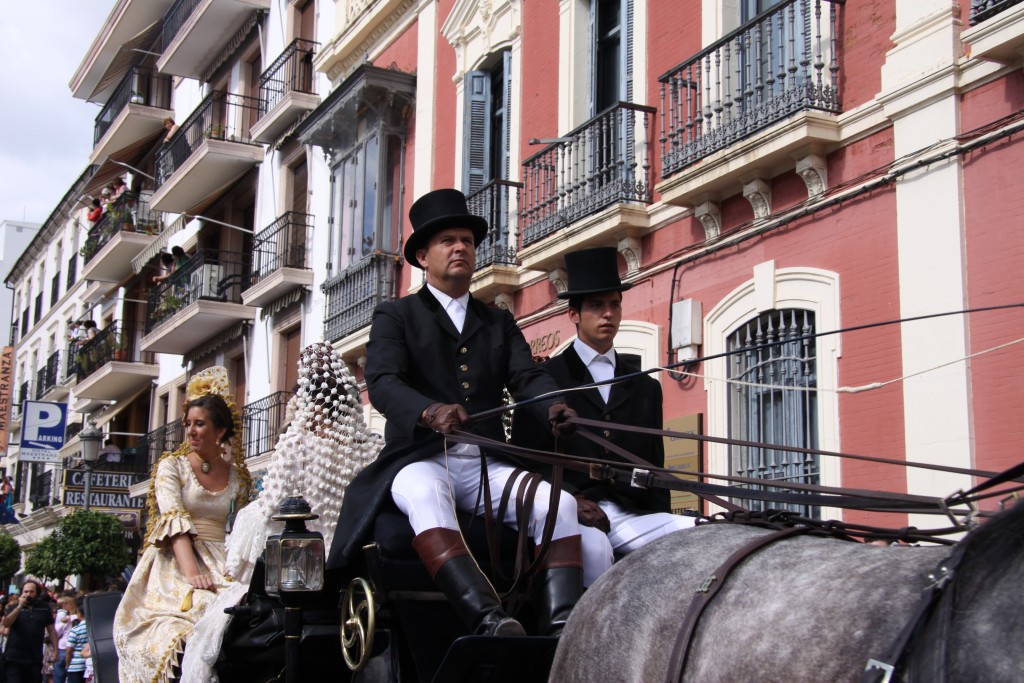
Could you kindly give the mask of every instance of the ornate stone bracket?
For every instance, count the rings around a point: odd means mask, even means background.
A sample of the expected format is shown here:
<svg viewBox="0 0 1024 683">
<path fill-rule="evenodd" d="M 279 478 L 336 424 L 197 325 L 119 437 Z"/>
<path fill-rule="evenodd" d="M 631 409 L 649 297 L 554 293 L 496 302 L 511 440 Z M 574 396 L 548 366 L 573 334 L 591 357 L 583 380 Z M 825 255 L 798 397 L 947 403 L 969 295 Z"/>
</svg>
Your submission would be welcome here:
<svg viewBox="0 0 1024 683">
<path fill-rule="evenodd" d="M 811 154 L 798 160 L 796 166 L 796 172 L 803 180 L 807 188 L 809 198 L 813 198 L 823 194 L 827 187 L 827 169 L 825 158 L 821 155 Z"/>
<path fill-rule="evenodd" d="M 513 312 L 514 297 L 511 293 L 501 292 L 495 296 L 494 303 L 496 307 Z"/>
<path fill-rule="evenodd" d="M 771 213 L 771 190 L 770 183 L 762 179 L 755 179 L 743 184 L 743 194 L 752 207 L 755 219 L 763 219 L 769 217 Z"/>
<path fill-rule="evenodd" d="M 697 205 L 694 210 L 694 214 L 702 224 L 705 230 L 706 240 L 711 240 L 717 238 L 721 231 L 721 216 L 720 207 L 717 202 L 709 201 L 704 201 Z"/>
<path fill-rule="evenodd" d="M 633 237 L 626 237 L 619 240 L 617 247 L 618 252 L 624 257 L 627 267 L 627 276 L 636 273 L 640 268 L 642 257 L 641 240 Z"/>
<path fill-rule="evenodd" d="M 567 272 L 562 268 L 555 268 L 549 272 L 548 276 L 549 280 L 555 288 L 557 293 L 561 293 L 567 291 L 568 286 L 567 281 Z"/>
</svg>

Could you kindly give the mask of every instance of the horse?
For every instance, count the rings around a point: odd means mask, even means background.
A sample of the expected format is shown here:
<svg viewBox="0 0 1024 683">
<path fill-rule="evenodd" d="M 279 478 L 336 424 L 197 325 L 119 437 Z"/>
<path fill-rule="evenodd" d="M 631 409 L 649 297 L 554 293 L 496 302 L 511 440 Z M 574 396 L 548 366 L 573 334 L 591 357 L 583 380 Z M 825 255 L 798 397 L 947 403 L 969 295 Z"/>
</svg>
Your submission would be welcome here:
<svg viewBox="0 0 1024 683">
<path fill-rule="evenodd" d="M 689 644 L 681 678 L 682 682 L 803 681 L 859 681 L 870 659 L 879 660 L 918 611 L 924 615 L 895 667 L 894 681 L 1020 681 L 1024 656 L 1024 504 L 1018 504 L 972 529 L 958 544 L 959 563 L 932 610 L 920 610 L 922 595 L 936 580 L 938 564 L 952 562 L 950 546 L 880 546 L 844 540 L 803 535 L 771 543 L 745 557 L 723 581 L 700 618 Z M 733 552 L 772 531 L 737 524 L 711 523 L 668 535 L 626 556 L 595 582 L 573 610 L 557 649 L 549 680 L 557 683 L 615 681 L 653 682 L 679 679 L 670 664 L 689 604 Z"/>
</svg>

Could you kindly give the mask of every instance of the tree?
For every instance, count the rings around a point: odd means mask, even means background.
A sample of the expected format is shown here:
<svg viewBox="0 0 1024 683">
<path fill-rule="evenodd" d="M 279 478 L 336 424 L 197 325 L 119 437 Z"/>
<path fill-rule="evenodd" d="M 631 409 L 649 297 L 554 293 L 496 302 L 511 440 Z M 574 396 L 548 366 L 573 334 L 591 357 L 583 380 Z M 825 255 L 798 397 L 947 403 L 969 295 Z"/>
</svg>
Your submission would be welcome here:
<svg viewBox="0 0 1024 683">
<path fill-rule="evenodd" d="M 119 574 L 129 561 L 129 550 L 124 538 L 123 526 L 119 519 L 109 514 L 88 510 L 78 510 L 61 520 L 56 531 L 58 567 L 65 575 L 76 574 L 104 577 Z"/>
<path fill-rule="evenodd" d="M 102 512 L 79 510 L 62 519 L 55 531 L 36 545 L 29 554 L 25 566 L 26 572 L 50 579 L 62 580 L 69 575 L 80 574 L 86 578 L 96 576 L 103 577 L 118 574 L 129 562 L 129 550 L 123 535 L 123 526 L 116 517 Z"/>
<path fill-rule="evenodd" d="M 30 575 L 50 580 L 57 579 L 62 586 L 66 574 L 60 567 L 57 558 L 57 547 L 56 531 L 43 538 L 26 552 L 25 572 Z"/>
<path fill-rule="evenodd" d="M 0 536 L 0 580 L 4 581 L 1 585 L 5 587 L 9 584 L 9 580 L 15 575 L 21 564 L 21 551 L 20 547 L 13 537 L 3 532 Z"/>
</svg>

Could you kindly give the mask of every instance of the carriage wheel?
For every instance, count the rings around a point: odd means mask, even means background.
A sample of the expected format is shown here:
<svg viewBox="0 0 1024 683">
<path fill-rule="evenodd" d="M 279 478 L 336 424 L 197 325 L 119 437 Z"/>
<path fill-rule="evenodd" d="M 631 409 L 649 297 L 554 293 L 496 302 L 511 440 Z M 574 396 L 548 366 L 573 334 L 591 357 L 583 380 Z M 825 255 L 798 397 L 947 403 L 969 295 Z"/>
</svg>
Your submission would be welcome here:
<svg viewBox="0 0 1024 683">
<path fill-rule="evenodd" d="M 365 579 L 357 577 L 351 581 L 346 591 L 342 605 L 340 640 L 342 652 L 347 666 L 354 672 L 361 670 L 369 660 L 372 649 L 375 630 L 375 619 L 376 607 L 371 587 Z"/>
</svg>

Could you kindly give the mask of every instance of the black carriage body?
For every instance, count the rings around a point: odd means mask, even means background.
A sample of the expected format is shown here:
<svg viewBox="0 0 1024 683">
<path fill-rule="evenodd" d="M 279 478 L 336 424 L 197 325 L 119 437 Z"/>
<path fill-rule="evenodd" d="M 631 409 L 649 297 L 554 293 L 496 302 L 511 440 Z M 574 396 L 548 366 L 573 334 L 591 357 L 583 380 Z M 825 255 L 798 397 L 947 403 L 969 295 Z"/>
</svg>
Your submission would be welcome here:
<svg viewBox="0 0 1024 683">
<path fill-rule="evenodd" d="M 389 504 L 374 521 L 374 542 L 366 546 L 360 565 L 327 572 L 324 591 L 309 596 L 304 604 L 300 652 L 302 681 L 325 675 L 325 680 L 403 683 L 439 681 L 475 681 L 527 683 L 546 680 L 558 641 L 549 637 L 503 638 L 471 636 L 435 585 L 412 547 L 413 532 L 406 516 Z M 284 604 L 263 592 L 263 566 L 261 561 L 253 575 L 246 604 L 237 609 L 227 632 L 216 669 L 222 683 L 249 683 L 284 680 Z M 341 607 L 348 584 L 361 577 L 372 587 L 376 622 L 370 659 L 362 670 L 353 674 L 346 665 L 341 648 Z M 473 554 L 500 593 L 511 589 L 518 532 L 506 526 L 499 533 L 501 574 L 494 579 L 486 535 L 485 520 L 460 513 L 460 522 Z M 530 633 L 535 621 L 526 589 L 521 600 L 511 607 Z"/>
</svg>

